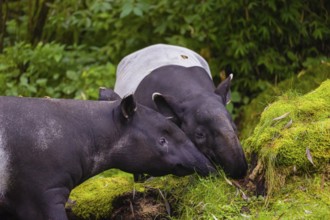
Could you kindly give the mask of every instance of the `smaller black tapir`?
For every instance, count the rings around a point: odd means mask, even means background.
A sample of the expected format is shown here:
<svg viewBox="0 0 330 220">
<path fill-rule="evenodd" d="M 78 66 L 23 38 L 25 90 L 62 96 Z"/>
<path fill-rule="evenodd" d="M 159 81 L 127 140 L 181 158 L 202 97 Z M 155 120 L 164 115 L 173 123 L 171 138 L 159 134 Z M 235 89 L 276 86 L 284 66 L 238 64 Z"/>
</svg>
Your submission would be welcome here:
<svg viewBox="0 0 330 220">
<path fill-rule="evenodd" d="M 136 103 L 132 95 L 114 102 L 85 101 L 77 100 L 0 97 L 0 207 L 0 219 L 10 219 L 9 215 L 22 220 L 66 220 L 65 204 L 71 190 L 86 179 L 110 168 L 116 168 L 133 173 L 145 173 L 155 176 L 165 175 L 170 173 L 180 176 L 191 174 L 195 171 L 202 175 L 207 175 L 215 170 L 209 162 L 196 148 L 181 130 L 159 113 Z"/>
</svg>

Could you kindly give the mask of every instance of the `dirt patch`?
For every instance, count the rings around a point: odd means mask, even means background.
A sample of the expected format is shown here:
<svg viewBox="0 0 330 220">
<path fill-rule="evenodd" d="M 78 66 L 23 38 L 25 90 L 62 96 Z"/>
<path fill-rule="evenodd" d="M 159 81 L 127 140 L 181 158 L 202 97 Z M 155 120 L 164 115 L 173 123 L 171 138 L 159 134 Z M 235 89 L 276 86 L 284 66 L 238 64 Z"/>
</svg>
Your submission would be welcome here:
<svg viewBox="0 0 330 220">
<path fill-rule="evenodd" d="M 240 181 L 240 183 L 246 191 L 251 192 L 256 196 L 266 196 L 267 192 L 267 190 L 265 182 L 265 173 L 263 170 L 263 168 L 258 159 L 258 157 L 257 153 L 253 153 L 252 152 L 250 161 L 251 161 L 250 169 L 249 169 L 248 173 L 244 179 Z"/>
<path fill-rule="evenodd" d="M 166 202 L 161 198 L 160 193 L 156 190 L 150 190 L 146 193 L 136 193 L 133 198 L 133 193 L 128 193 L 115 199 L 113 202 L 113 211 L 110 219 L 119 220 L 132 220 L 149 219 L 162 220 L 169 219 L 168 215 L 169 217 L 170 208 L 167 202 Z"/>
</svg>

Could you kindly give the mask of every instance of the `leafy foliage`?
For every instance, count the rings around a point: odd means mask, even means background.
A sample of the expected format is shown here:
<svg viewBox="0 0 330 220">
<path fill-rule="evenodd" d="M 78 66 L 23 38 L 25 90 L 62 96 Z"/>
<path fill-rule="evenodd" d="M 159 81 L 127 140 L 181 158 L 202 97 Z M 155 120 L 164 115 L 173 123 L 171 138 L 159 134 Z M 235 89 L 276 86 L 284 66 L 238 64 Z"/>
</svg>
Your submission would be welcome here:
<svg viewBox="0 0 330 220">
<path fill-rule="evenodd" d="M 73 74 L 73 70 L 77 76 L 82 76 L 83 68 L 89 69 L 92 65 L 94 70 L 101 71 L 100 75 L 92 73 L 90 77 L 103 75 L 110 69 L 103 81 L 95 83 L 96 87 L 105 81 L 107 85 L 113 86 L 114 71 L 110 64 L 117 64 L 122 57 L 129 53 L 148 45 L 159 42 L 180 45 L 193 49 L 205 57 L 210 64 L 215 80 L 219 81 L 219 71 L 226 69 L 235 73 L 234 89 L 237 99 L 233 101 L 236 106 L 246 103 L 259 92 L 267 88 L 268 82 L 275 83 L 291 76 L 301 68 L 304 60 L 308 57 L 329 56 L 330 22 L 329 13 L 330 3 L 326 1 L 277 1 L 273 0 L 267 1 L 254 0 L 248 1 L 211 0 L 207 1 L 127 0 L 123 1 L 109 0 L 92 1 L 88 0 L 70 0 L 66 1 L 54 0 L 28 1 L 29 5 L 14 0 L 6 3 L 8 7 L 2 7 L 2 11 L 7 11 L 9 15 L 6 21 L 6 30 L 4 42 L 4 48 L 16 48 L 27 44 L 21 49 L 29 51 L 22 54 L 33 53 L 38 54 L 27 58 L 39 59 L 41 50 L 46 53 L 47 47 L 56 50 L 51 52 L 48 65 L 42 66 L 38 65 L 33 68 L 27 67 L 34 62 L 27 62 L 26 58 L 21 57 L 25 62 L 25 68 L 17 67 L 20 71 L 19 78 L 23 75 L 28 79 L 29 90 L 32 95 L 52 95 L 59 96 L 58 92 L 45 92 L 46 90 L 35 93 L 30 90 L 39 89 L 36 80 L 30 79 L 32 73 L 36 79 L 46 74 L 33 73 L 47 67 L 48 71 L 47 79 L 59 74 L 58 82 L 71 82 Z M 80 97 L 79 92 L 85 84 L 69 84 L 72 88 L 62 92 L 67 97 Z M 10 63 L 17 66 L 23 63 L 15 63 L 9 58 L 2 58 L 2 62 Z M 47 87 L 58 91 L 62 88 L 52 88 L 57 84 L 47 83 Z M 43 26 L 38 29 L 34 28 L 37 23 Z M 42 47 L 35 41 L 39 39 L 42 43 Z M 4 56 L 11 54 L 5 49 Z M 16 92 L 18 94 L 26 95 L 26 93 Z M 19 80 L 14 77 L 8 80 Z M 73 54 L 79 56 L 72 59 Z M 70 56 L 70 60 L 65 59 Z M 15 92 L 6 92 L 11 94 Z"/>
<path fill-rule="evenodd" d="M 64 97 L 73 97 L 85 99 L 90 98 L 97 99 L 97 89 L 99 85 L 110 86 L 114 81 L 114 75 L 115 67 L 110 63 L 98 64 L 98 62 L 91 53 L 87 53 L 83 47 L 68 47 L 54 42 L 45 44 L 39 43 L 34 47 L 30 44 L 19 42 L 13 46 L 5 48 L 3 54 L 0 54 L 0 82 L 1 88 L 0 92 L 6 95 L 39 96 L 48 96 L 57 98 Z M 109 80 L 104 81 L 105 78 Z"/>
</svg>

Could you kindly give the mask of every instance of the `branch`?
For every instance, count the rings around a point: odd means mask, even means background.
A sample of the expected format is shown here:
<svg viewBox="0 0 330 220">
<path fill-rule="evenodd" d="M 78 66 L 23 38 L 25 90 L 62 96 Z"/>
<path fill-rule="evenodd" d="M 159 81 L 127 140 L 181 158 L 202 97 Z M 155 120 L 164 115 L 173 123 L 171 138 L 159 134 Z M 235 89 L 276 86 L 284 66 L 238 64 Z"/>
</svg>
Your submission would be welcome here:
<svg viewBox="0 0 330 220">
<path fill-rule="evenodd" d="M 0 52 L 1 54 L 4 48 L 4 40 L 6 33 L 6 23 L 8 16 L 8 1 L 6 0 L 0 0 Z"/>
</svg>

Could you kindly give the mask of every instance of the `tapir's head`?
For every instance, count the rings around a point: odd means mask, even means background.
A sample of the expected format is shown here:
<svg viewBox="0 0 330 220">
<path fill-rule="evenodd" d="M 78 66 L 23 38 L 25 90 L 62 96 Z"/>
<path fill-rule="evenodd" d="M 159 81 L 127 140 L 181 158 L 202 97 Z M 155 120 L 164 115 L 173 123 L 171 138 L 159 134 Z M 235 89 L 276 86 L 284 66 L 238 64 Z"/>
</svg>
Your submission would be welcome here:
<svg viewBox="0 0 330 220">
<path fill-rule="evenodd" d="M 180 102 L 173 97 L 169 97 L 163 96 L 167 101 L 171 107 L 171 111 L 162 109 L 162 106 L 156 103 L 158 109 L 165 114 L 172 117 L 174 121 L 175 121 L 194 143 L 200 151 L 204 153 L 213 163 L 222 167 L 227 174 L 233 178 L 240 178 L 244 177 L 247 171 L 247 164 L 246 159 L 238 138 L 236 128 L 229 113 L 225 107 L 230 99 L 230 92 L 229 88 L 232 75 L 231 75 L 216 88 L 214 93 L 206 94 L 202 94 L 198 97 Z"/>
<path fill-rule="evenodd" d="M 118 168 L 130 173 L 146 173 L 155 176 L 160 176 L 168 174 L 174 174 L 180 176 L 191 174 L 196 172 L 204 176 L 215 170 L 210 162 L 195 146 L 179 127 L 159 113 L 136 103 L 132 94 L 122 99 L 119 107 L 120 121 L 123 133 L 121 138 L 118 142 L 114 149 L 115 160 Z M 161 103 L 164 107 L 168 105 L 164 98 Z"/>
</svg>

